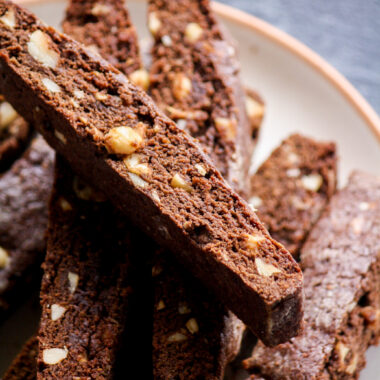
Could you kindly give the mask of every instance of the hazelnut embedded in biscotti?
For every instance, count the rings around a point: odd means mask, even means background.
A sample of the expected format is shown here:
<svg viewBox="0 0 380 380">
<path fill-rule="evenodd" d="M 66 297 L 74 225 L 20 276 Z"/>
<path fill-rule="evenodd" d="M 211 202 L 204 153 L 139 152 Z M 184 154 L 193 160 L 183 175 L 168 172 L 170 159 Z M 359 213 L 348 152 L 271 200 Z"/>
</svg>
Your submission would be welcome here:
<svg viewBox="0 0 380 380">
<path fill-rule="evenodd" d="M 116 127 L 111 129 L 106 136 L 105 143 L 107 148 L 110 153 L 119 154 L 132 154 L 143 145 L 143 138 L 139 130 L 130 127 L 124 126 Z"/>
<path fill-rule="evenodd" d="M 339 341 L 338 341 L 335 347 L 335 349 L 338 355 L 341 367 L 342 366 L 343 366 L 345 362 L 345 359 L 350 350 L 346 345 Z"/>
<path fill-rule="evenodd" d="M 265 240 L 265 239 L 262 235 L 258 235 L 246 234 L 246 244 L 248 249 L 253 251 L 259 248 L 261 242 Z"/>
<path fill-rule="evenodd" d="M 165 308 L 165 304 L 163 300 L 160 300 L 157 305 L 156 308 L 157 311 L 163 310 Z"/>
<path fill-rule="evenodd" d="M 0 105 L 0 129 L 7 127 L 7 126 L 15 120 L 18 115 L 17 113 L 11 105 L 7 102 L 2 102 Z"/>
<path fill-rule="evenodd" d="M 11 9 L 10 9 L 1 17 L 0 18 L 0 22 L 1 22 L 7 26 L 12 29 L 16 26 L 16 17 L 14 11 Z"/>
<path fill-rule="evenodd" d="M 236 137 L 236 130 L 237 124 L 236 120 L 222 117 L 219 117 L 215 119 L 215 126 L 218 131 L 226 140 L 231 141 Z"/>
<path fill-rule="evenodd" d="M 148 25 L 149 29 L 152 34 L 152 35 L 156 35 L 156 34 L 159 30 L 160 29 L 162 24 L 157 15 L 155 12 L 153 12 L 149 14 L 148 19 Z"/>
<path fill-rule="evenodd" d="M 140 69 L 133 72 L 129 75 L 129 79 L 136 85 L 140 87 L 144 90 L 148 90 L 150 83 L 150 79 L 148 71 L 144 69 Z"/>
<path fill-rule="evenodd" d="M 188 314 L 192 311 L 191 310 L 187 304 L 185 303 L 181 303 L 178 308 L 178 309 L 179 314 Z"/>
<path fill-rule="evenodd" d="M 251 97 L 247 95 L 246 102 L 246 110 L 247 114 L 250 119 L 258 118 L 259 119 L 263 117 L 264 113 L 264 106 Z"/>
<path fill-rule="evenodd" d="M 10 262 L 10 258 L 8 252 L 4 248 L 0 247 L 0 269 L 2 269 L 6 267 L 9 263 Z"/>
<path fill-rule="evenodd" d="M 43 359 L 44 364 L 52 365 L 56 364 L 60 362 L 66 358 L 68 354 L 68 351 L 66 347 L 62 348 L 56 348 L 44 349 L 42 353 Z"/>
<path fill-rule="evenodd" d="M 150 169 L 147 163 L 142 163 L 141 161 L 143 157 L 144 156 L 134 153 L 132 154 L 127 156 L 123 161 L 127 168 L 129 172 L 131 172 L 137 175 L 143 175 L 141 174 L 147 175 L 150 173 Z"/>
<path fill-rule="evenodd" d="M 57 304 L 53 304 L 51 307 L 51 319 L 52 321 L 56 321 L 62 317 L 66 311 L 66 308 L 62 306 Z"/>
<path fill-rule="evenodd" d="M 46 89 L 53 93 L 57 93 L 61 92 L 61 88 L 53 81 L 48 78 L 44 78 L 43 77 L 42 82 Z"/>
<path fill-rule="evenodd" d="M 170 36 L 168 35 L 164 35 L 161 39 L 162 44 L 167 47 L 168 47 L 172 46 L 173 42 Z"/>
<path fill-rule="evenodd" d="M 67 142 L 67 139 L 66 138 L 62 133 L 57 130 L 56 131 L 55 129 L 54 134 L 58 139 L 59 140 L 64 144 L 68 143 Z"/>
<path fill-rule="evenodd" d="M 174 97 L 178 100 L 182 100 L 183 99 L 189 95 L 192 89 L 192 83 L 190 79 L 185 75 L 182 73 L 178 73 L 174 75 L 173 84 L 173 93 Z"/>
<path fill-rule="evenodd" d="M 266 277 L 270 277 L 272 274 L 281 272 L 281 270 L 272 265 L 265 262 L 261 259 L 260 258 L 256 258 L 255 260 L 255 264 L 258 272 L 259 274 Z"/>
<path fill-rule="evenodd" d="M 59 54 L 53 49 L 49 46 L 51 43 L 51 38 L 46 34 L 39 30 L 37 30 L 31 34 L 30 39 L 27 45 L 29 54 L 37 61 L 48 67 L 53 68 L 57 66 L 59 58 Z"/>
<path fill-rule="evenodd" d="M 91 14 L 95 16 L 103 16 L 109 14 L 111 10 L 111 7 L 105 4 L 103 4 L 97 3 L 99 4 L 95 4 L 91 10 Z"/>
<path fill-rule="evenodd" d="M 194 166 L 195 168 L 201 176 L 205 176 L 207 173 L 207 171 L 205 167 L 203 166 L 205 165 L 199 164 L 195 164 Z"/>
<path fill-rule="evenodd" d="M 169 342 L 181 342 L 187 340 L 187 336 L 184 334 L 180 332 L 176 332 L 169 336 L 167 340 Z"/>
<path fill-rule="evenodd" d="M 156 277 L 157 276 L 162 272 L 163 268 L 159 265 L 157 264 L 152 267 L 152 277 Z"/>
<path fill-rule="evenodd" d="M 318 174 L 309 174 L 311 175 L 306 175 L 301 178 L 302 184 L 305 189 L 308 190 L 316 192 L 319 190 L 322 185 L 323 181 L 323 178 Z"/>
<path fill-rule="evenodd" d="M 180 174 L 176 173 L 172 178 L 171 183 L 170 183 L 173 188 L 180 188 L 190 193 L 193 190 L 192 186 L 187 183 L 187 182 Z"/>
<path fill-rule="evenodd" d="M 203 30 L 201 26 L 199 24 L 195 23 L 190 23 L 186 26 L 185 35 L 186 39 L 190 42 L 193 43 L 199 40 L 203 32 Z"/>
<path fill-rule="evenodd" d="M 78 285 L 79 279 L 79 275 L 75 273 L 71 272 L 68 273 L 69 289 L 69 290 L 72 295 L 75 291 Z"/>
<path fill-rule="evenodd" d="M 188 320 L 186 324 L 186 327 L 191 334 L 194 334 L 198 332 L 199 331 L 199 327 L 197 322 L 195 318 L 192 318 Z"/>
<path fill-rule="evenodd" d="M 354 355 L 350 362 L 345 371 L 347 374 L 352 375 L 356 372 L 357 368 L 357 363 L 358 365 L 359 358 L 357 354 L 354 354 Z"/>
<path fill-rule="evenodd" d="M 133 184 L 137 187 L 143 188 L 147 187 L 148 183 L 137 175 L 133 173 L 129 172 L 128 171 L 128 175 Z"/>
</svg>

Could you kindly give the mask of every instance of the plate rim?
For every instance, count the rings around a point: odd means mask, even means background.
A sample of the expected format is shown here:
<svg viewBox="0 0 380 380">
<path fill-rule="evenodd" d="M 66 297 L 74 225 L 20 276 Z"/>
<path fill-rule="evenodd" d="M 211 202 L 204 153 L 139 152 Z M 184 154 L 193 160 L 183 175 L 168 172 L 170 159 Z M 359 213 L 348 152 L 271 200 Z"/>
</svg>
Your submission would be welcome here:
<svg viewBox="0 0 380 380">
<path fill-rule="evenodd" d="M 287 50 L 302 60 L 320 74 L 337 89 L 350 104 L 364 121 L 369 128 L 380 143 L 380 117 L 374 109 L 352 84 L 335 68 L 317 53 L 294 37 L 265 21 L 232 6 L 212 1 L 212 6 L 217 15 L 230 21 L 243 26 L 261 35 Z M 16 0 L 15 2 L 19 4 L 35 4 L 47 2 L 62 1 L 60 0 Z M 141 2 L 146 0 L 136 0 Z"/>
</svg>

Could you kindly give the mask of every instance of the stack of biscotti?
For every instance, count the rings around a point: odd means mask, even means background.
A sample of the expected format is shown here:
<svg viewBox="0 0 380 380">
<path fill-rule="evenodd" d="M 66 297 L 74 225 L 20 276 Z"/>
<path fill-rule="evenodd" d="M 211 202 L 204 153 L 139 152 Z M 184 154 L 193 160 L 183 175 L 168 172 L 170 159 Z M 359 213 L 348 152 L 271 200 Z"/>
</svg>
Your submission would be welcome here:
<svg viewBox="0 0 380 380">
<path fill-rule="evenodd" d="M 302 334 L 275 348 L 264 347 L 260 342 L 253 350 L 252 357 L 244 362 L 246 368 L 253 373 L 252 378 L 277 379 L 357 379 L 360 371 L 365 365 L 365 352 L 369 345 L 378 343 L 380 334 L 380 178 L 359 172 L 355 172 L 351 175 L 348 185 L 333 197 L 326 211 L 309 236 L 301 252 L 301 261 L 304 273 L 305 287 L 305 327 Z"/>
<path fill-rule="evenodd" d="M 67 159 L 76 172 L 97 186 L 143 230 L 172 251 L 198 277 L 267 344 L 274 345 L 287 339 L 298 332 L 302 315 L 302 273 L 290 254 L 270 237 L 248 205 L 229 187 L 195 142 L 159 111 L 150 98 L 143 93 L 110 65 L 92 54 L 76 42 L 39 22 L 34 16 L 9 2 L 1 1 L 0 8 L 3 17 L 13 17 L 15 23 L 10 26 L 3 24 L 0 29 L 0 73 L 5 79 L 0 84 L 0 90 L 9 94 L 8 100 L 22 115 L 39 129 L 50 144 Z"/>
<path fill-rule="evenodd" d="M 53 151 L 45 142 L 41 136 L 34 139 L 28 149 L 21 158 L 16 161 L 10 170 L 0 177 L 0 207 L 1 211 L 0 226 L 0 317 L 4 316 L 7 310 L 30 294 L 30 283 L 36 281 L 40 274 L 39 266 L 44 257 L 45 247 L 45 231 L 47 224 L 47 205 L 51 189 L 53 173 Z"/>
</svg>

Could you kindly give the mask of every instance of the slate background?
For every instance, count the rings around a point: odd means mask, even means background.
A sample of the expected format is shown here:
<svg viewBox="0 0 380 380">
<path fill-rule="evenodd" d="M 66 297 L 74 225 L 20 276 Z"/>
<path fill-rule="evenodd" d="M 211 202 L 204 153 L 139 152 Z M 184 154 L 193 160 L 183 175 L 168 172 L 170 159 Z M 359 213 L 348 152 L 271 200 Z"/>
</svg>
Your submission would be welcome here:
<svg viewBox="0 0 380 380">
<path fill-rule="evenodd" d="M 320 55 L 337 69 L 352 83 L 380 115 L 380 0 L 219 0 L 219 1 L 241 9 L 262 19 L 281 29 L 301 41 Z"/>
</svg>

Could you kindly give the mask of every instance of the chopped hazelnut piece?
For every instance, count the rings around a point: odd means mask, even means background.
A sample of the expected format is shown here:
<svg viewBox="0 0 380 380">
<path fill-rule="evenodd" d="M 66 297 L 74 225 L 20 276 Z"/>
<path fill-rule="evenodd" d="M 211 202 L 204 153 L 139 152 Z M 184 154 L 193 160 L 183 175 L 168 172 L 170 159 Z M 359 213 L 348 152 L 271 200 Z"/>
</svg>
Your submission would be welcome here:
<svg viewBox="0 0 380 380">
<path fill-rule="evenodd" d="M 151 195 L 153 199 L 154 200 L 158 203 L 160 203 L 161 200 L 160 199 L 158 194 L 154 189 L 151 193 Z"/>
<path fill-rule="evenodd" d="M 145 174 L 145 175 L 149 174 L 150 170 L 147 163 L 141 163 L 142 156 L 134 153 L 126 157 L 123 161 L 129 171 L 137 175 Z"/>
<path fill-rule="evenodd" d="M 200 175 L 204 176 L 208 173 L 207 172 L 205 168 L 202 164 L 195 164 L 195 166 L 194 166 L 196 170 L 197 170 Z"/>
<path fill-rule="evenodd" d="M 180 100 L 188 96 L 192 89 L 192 84 L 191 80 L 182 73 L 178 73 L 174 76 L 173 85 L 173 93 L 176 99 Z"/>
<path fill-rule="evenodd" d="M 54 321 L 55 321 L 61 318 L 64 314 L 66 310 L 66 308 L 57 304 L 53 304 L 51 307 L 51 320 Z"/>
<path fill-rule="evenodd" d="M 297 164 L 299 161 L 299 157 L 296 153 L 290 152 L 287 157 L 289 163 L 292 164 Z"/>
<path fill-rule="evenodd" d="M 110 130 L 107 135 L 105 139 L 105 143 L 107 148 L 110 153 L 121 154 L 132 154 L 143 145 L 143 138 L 138 130 L 132 128 L 130 127 L 122 126 L 120 127 L 116 127 Z"/>
<path fill-rule="evenodd" d="M 268 277 L 275 273 L 277 273 L 281 272 L 281 270 L 270 264 L 266 263 L 261 259 L 260 258 L 256 258 L 255 261 L 258 273 L 263 276 Z"/>
<path fill-rule="evenodd" d="M 95 4 L 91 11 L 91 14 L 95 16 L 100 16 L 107 15 L 111 10 L 110 6 L 103 4 L 97 3 L 99 4 Z"/>
<path fill-rule="evenodd" d="M 290 178 L 295 178 L 299 176 L 301 174 L 300 169 L 296 168 L 291 168 L 293 169 L 288 169 L 286 172 L 287 176 Z"/>
<path fill-rule="evenodd" d="M 75 273 L 71 272 L 68 273 L 69 289 L 69 290 L 72 295 L 75 291 L 78 285 L 79 279 L 79 275 Z"/>
<path fill-rule="evenodd" d="M 59 202 L 60 206 L 63 211 L 70 211 L 72 210 L 72 206 L 71 205 L 65 198 L 61 197 L 59 200 Z"/>
<path fill-rule="evenodd" d="M 74 96 L 78 99 L 83 99 L 85 97 L 85 93 L 81 90 L 79 90 L 77 89 L 73 91 Z"/>
<path fill-rule="evenodd" d="M 129 172 L 128 173 L 130 179 L 134 185 L 138 187 L 145 188 L 148 184 L 148 183 L 137 175 L 133 173 Z"/>
<path fill-rule="evenodd" d="M 257 118 L 262 118 L 264 114 L 264 106 L 251 97 L 248 96 L 246 99 L 246 110 L 247 114 L 250 119 Z"/>
<path fill-rule="evenodd" d="M 164 46 L 168 47 L 172 46 L 172 40 L 170 36 L 166 35 L 164 35 L 161 39 L 162 42 Z"/>
<path fill-rule="evenodd" d="M 173 188 L 180 188 L 190 193 L 193 189 L 180 174 L 176 173 L 172 178 L 171 183 L 170 183 Z"/>
<path fill-rule="evenodd" d="M 158 32 L 161 27 L 161 22 L 158 18 L 156 13 L 154 12 L 153 12 L 149 14 L 148 19 L 148 25 L 150 32 L 154 35 Z"/>
<path fill-rule="evenodd" d="M 10 123 L 14 121 L 18 115 L 17 113 L 11 105 L 7 102 L 2 102 L 0 105 L 0 129 L 7 127 Z"/>
<path fill-rule="evenodd" d="M 354 233 L 358 235 L 361 234 L 362 230 L 363 230 L 364 220 L 360 215 L 352 220 L 350 224 L 352 229 Z"/>
<path fill-rule="evenodd" d="M 107 100 L 108 96 L 106 94 L 99 92 L 98 91 L 95 95 L 96 100 L 101 101 L 103 101 Z"/>
<path fill-rule="evenodd" d="M 186 129 L 187 123 L 188 122 L 184 119 L 178 119 L 176 122 L 178 128 L 182 130 Z"/>
<path fill-rule="evenodd" d="M 67 357 L 68 351 L 66 347 L 62 348 L 64 349 L 59 348 L 55 348 L 47 349 L 43 350 L 43 361 L 45 364 L 52 365 L 56 364 L 63 360 Z"/>
<path fill-rule="evenodd" d="M 148 71 L 144 69 L 140 69 L 135 71 L 129 75 L 129 79 L 136 85 L 140 87 L 144 90 L 148 90 L 150 84 L 150 80 Z"/>
<path fill-rule="evenodd" d="M 255 250 L 260 246 L 260 242 L 266 239 L 263 236 L 259 235 L 255 235 L 247 234 L 246 236 L 246 240 L 247 248 L 251 250 Z"/>
<path fill-rule="evenodd" d="M 371 207 L 371 205 L 367 202 L 360 202 L 359 205 L 359 209 L 362 211 L 366 211 L 370 209 Z"/>
<path fill-rule="evenodd" d="M 67 140 L 65 136 L 60 132 L 56 130 L 55 129 L 54 134 L 63 144 L 66 144 L 67 142 Z"/>
<path fill-rule="evenodd" d="M 225 137 L 228 141 L 230 141 L 234 139 L 236 135 L 236 124 L 237 124 L 235 120 L 222 117 L 220 117 L 215 119 L 215 124 L 216 128 L 221 135 Z"/>
<path fill-rule="evenodd" d="M 6 267 L 10 261 L 10 258 L 8 253 L 4 248 L 0 247 L 0 269 L 2 269 Z"/>
<path fill-rule="evenodd" d="M 302 183 L 304 188 L 308 190 L 317 192 L 320 188 L 323 182 L 323 178 L 318 174 L 309 174 L 311 175 L 306 175 L 301 178 Z"/>
<path fill-rule="evenodd" d="M 14 11 L 11 9 L 10 8 L 1 18 L 0 16 L 0 21 L 12 29 L 15 27 L 16 23 L 16 19 Z"/>
<path fill-rule="evenodd" d="M 163 300 L 160 300 L 157 305 L 156 310 L 158 310 L 158 311 L 163 309 L 165 308 L 165 304 Z"/>
<path fill-rule="evenodd" d="M 47 88 L 46 89 L 53 93 L 57 93 L 61 92 L 61 88 L 54 82 L 48 78 L 43 78 L 42 81 L 43 85 Z"/>
<path fill-rule="evenodd" d="M 79 354 L 77 358 L 79 363 L 86 363 L 88 360 L 87 355 L 86 353 L 83 353 Z"/>
<path fill-rule="evenodd" d="M 59 55 L 56 51 L 49 47 L 51 41 L 50 37 L 46 34 L 39 30 L 37 30 L 31 34 L 30 39 L 28 43 L 28 51 L 31 56 L 36 60 L 46 66 L 50 68 L 55 68 L 57 65 L 59 59 Z"/>
<path fill-rule="evenodd" d="M 180 332 L 176 332 L 168 337 L 168 342 L 181 342 L 187 340 L 187 336 Z"/>
<path fill-rule="evenodd" d="M 335 348 L 338 354 L 341 365 L 344 365 L 344 362 L 347 355 L 350 350 L 347 346 L 342 343 L 343 342 L 338 341 Z"/>
<path fill-rule="evenodd" d="M 261 206 L 263 202 L 261 198 L 257 196 L 252 196 L 249 200 L 249 204 L 253 206 L 254 209 L 255 207 L 255 209 L 260 207 Z"/>
<path fill-rule="evenodd" d="M 186 26 L 185 35 L 186 37 L 189 42 L 194 43 L 199 40 L 203 32 L 203 30 L 199 24 L 195 23 L 190 23 Z"/>
<path fill-rule="evenodd" d="M 163 269 L 162 267 L 158 265 L 154 265 L 152 268 L 152 277 L 156 277 L 157 276 L 161 273 Z"/>
<path fill-rule="evenodd" d="M 183 304 L 180 304 L 178 308 L 179 314 L 188 314 L 192 311 L 191 310 L 186 303 L 181 303 Z"/>
<path fill-rule="evenodd" d="M 198 332 L 199 331 L 199 327 L 195 318 L 192 318 L 188 320 L 186 324 L 186 328 L 188 329 L 191 334 L 194 334 Z"/>
<path fill-rule="evenodd" d="M 355 372 L 357 368 L 358 360 L 358 355 L 355 354 L 352 359 L 350 363 L 347 367 L 345 372 L 349 374 L 349 375 L 353 375 Z"/>
</svg>

